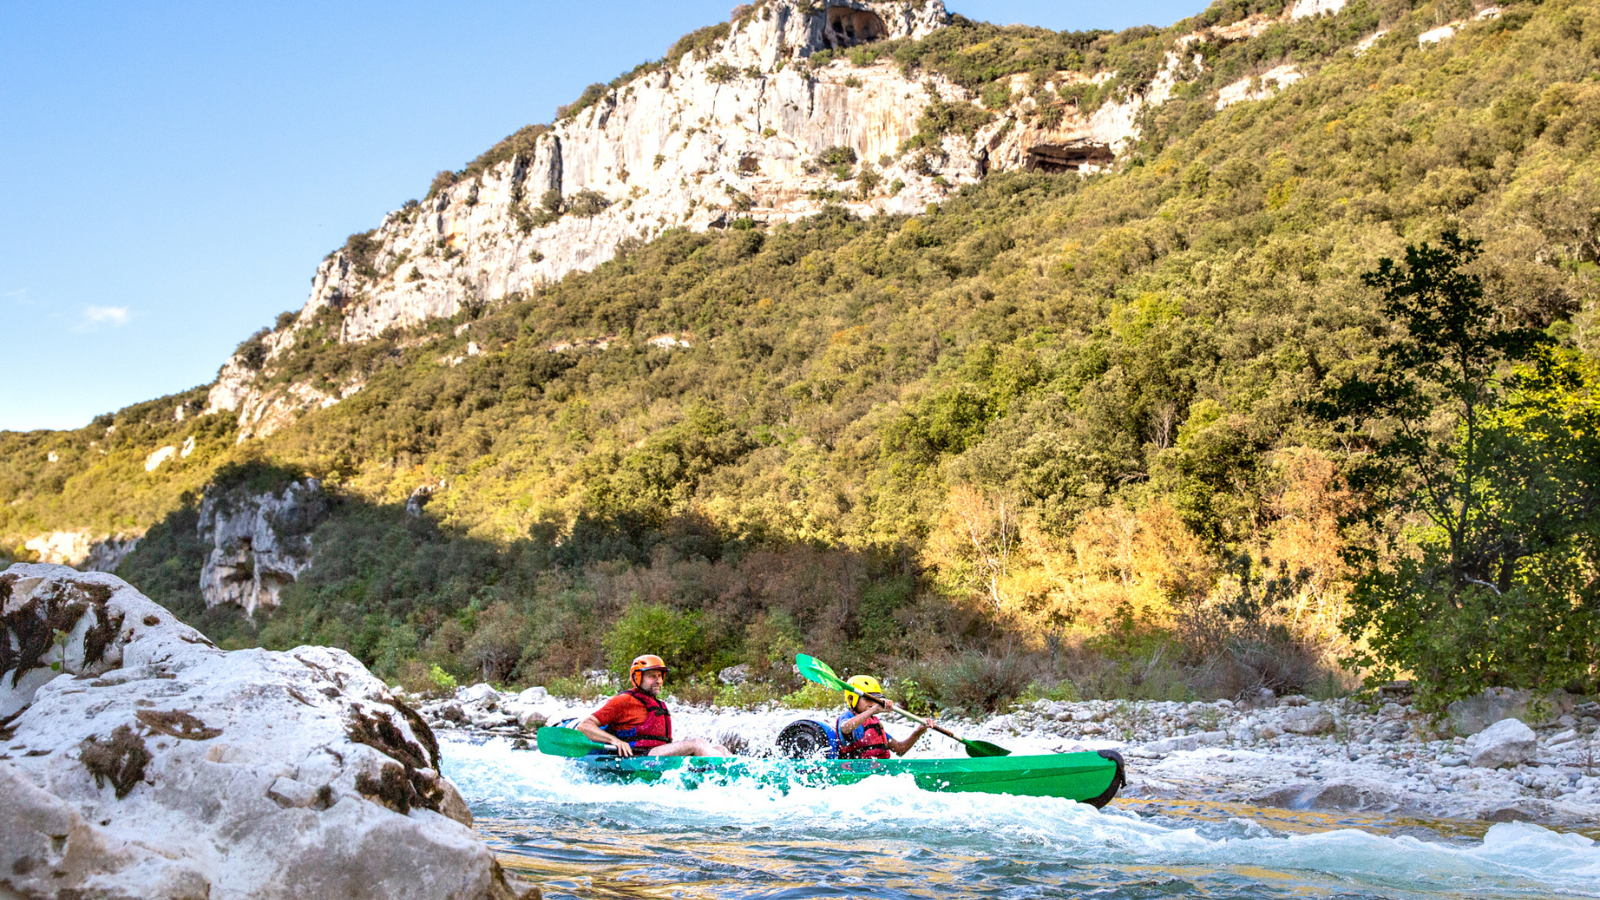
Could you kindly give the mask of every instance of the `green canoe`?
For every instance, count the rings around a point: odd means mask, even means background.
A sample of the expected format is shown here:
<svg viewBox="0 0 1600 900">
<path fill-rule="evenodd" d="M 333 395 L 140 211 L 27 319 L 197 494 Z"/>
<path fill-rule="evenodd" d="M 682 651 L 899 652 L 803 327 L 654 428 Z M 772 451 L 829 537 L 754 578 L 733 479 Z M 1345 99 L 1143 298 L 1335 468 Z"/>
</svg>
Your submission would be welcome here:
<svg viewBox="0 0 1600 900">
<path fill-rule="evenodd" d="M 1044 755 L 971 758 L 861 760 L 718 757 L 641 757 L 591 756 L 572 760 L 600 780 L 650 783 L 669 778 L 689 787 L 748 779 L 783 786 L 794 784 L 810 786 L 849 785 L 874 775 L 910 774 L 923 790 L 946 792 L 973 792 L 1067 798 L 1103 808 L 1124 784 L 1124 763 L 1114 750 Z"/>
</svg>

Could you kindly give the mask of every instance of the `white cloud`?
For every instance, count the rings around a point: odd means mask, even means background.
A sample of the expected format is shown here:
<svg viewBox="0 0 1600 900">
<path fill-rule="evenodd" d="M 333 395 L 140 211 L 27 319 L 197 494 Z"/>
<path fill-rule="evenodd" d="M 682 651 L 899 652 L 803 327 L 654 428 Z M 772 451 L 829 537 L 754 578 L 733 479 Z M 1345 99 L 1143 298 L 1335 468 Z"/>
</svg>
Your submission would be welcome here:
<svg viewBox="0 0 1600 900">
<path fill-rule="evenodd" d="M 111 307 L 91 305 L 85 308 L 82 314 L 85 326 L 91 327 L 108 324 L 119 327 L 127 323 L 131 317 L 128 307 Z"/>
</svg>

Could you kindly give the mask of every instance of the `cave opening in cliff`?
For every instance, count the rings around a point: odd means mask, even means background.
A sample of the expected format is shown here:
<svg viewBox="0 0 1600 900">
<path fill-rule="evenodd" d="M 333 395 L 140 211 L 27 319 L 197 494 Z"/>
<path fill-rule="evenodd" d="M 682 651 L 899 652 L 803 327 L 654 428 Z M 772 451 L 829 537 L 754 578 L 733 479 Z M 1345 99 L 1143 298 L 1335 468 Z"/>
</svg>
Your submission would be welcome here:
<svg viewBox="0 0 1600 900">
<path fill-rule="evenodd" d="M 1087 143 L 1057 144 L 1041 143 L 1027 148 L 1026 170 L 1050 173 L 1079 172 L 1087 168 L 1096 168 L 1110 164 L 1114 159 L 1114 154 L 1108 146 L 1101 144 Z"/>
<path fill-rule="evenodd" d="M 889 32 L 880 16 L 870 11 L 837 6 L 826 9 L 825 41 L 830 48 L 841 48 L 883 39 Z"/>
</svg>

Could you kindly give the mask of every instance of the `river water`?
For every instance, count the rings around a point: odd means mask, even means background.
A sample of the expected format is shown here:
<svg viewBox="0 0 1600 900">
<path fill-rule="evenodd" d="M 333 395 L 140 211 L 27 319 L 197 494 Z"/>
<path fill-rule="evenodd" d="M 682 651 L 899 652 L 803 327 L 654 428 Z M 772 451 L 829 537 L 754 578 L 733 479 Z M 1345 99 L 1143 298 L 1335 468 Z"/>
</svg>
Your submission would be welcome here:
<svg viewBox="0 0 1600 900">
<path fill-rule="evenodd" d="M 1482 826 L 1258 809 L 1231 804 L 1118 800 L 1102 811 L 1066 800 L 925 792 L 905 777 L 873 778 L 852 787 L 782 789 L 750 783 L 690 789 L 668 783 L 646 786 L 591 783 L 569 761 L 511 748 L 507 740 L 444 741 L 445 772 L 460 788 L 502 865 L 543 886 L 546 898 L 904 898 L 1272 898 L 1491 898 L 1600 897 L 1600 843 L 1522 823 Z"/>
</svg>

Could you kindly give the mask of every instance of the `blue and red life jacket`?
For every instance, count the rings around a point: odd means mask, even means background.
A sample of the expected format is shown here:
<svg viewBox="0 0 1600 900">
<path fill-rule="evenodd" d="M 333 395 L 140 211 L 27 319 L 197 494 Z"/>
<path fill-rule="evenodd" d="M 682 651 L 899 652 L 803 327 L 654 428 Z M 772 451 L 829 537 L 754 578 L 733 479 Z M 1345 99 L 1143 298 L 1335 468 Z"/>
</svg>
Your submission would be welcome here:
<svg viewBox="0 0 1600 900">
<path fill-rule="evenodd" d="M 633 728 L 606 727 L 607 732 L 628 743 L 635 751 L 646 750 L 672 742 L 670 713 L 664 703 L 654 696 L 640 689 L 632 689 L 624 692 L 636 698 L 646 709 L 646 720 Z"/>
<path fill-rule="evenodd" d="M 837 758 L 846 759 L 887 759 L 892 757 L 887 735 L 878 717 L 871 717 L 849 734 L 845 733 L 842 727 L 844 722 L 857 714 L 848 710 L 836 719 L 835 727 L 840 745 L 837 751 Z"/>
</svg>

